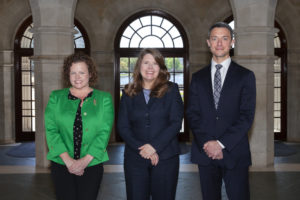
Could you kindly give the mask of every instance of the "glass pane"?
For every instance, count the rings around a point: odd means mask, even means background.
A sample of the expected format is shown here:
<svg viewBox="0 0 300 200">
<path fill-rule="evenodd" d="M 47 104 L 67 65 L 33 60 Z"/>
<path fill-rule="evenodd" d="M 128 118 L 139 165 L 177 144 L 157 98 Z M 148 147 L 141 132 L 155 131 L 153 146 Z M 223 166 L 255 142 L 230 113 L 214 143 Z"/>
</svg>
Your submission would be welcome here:
<svg viewBox="0 0 300 200">
<path fill-rule="evenodd" d="M 173 41 L 169 34 L 166 34 L 162 39 L 164 43 L 166 49 L 167 48 L 173 48 L 174 46 L 173 45 Z"/>
<path fill-rule="evenodd" d="M 30 48 L 34 48 L 34 38 L 33 38 L 30 45 Z"/>
<path fill-rule="evenodd" d="M 128 72 L 129 70 L 128 66 L 129 60 L 129 59 L 125 57 L 121 57 L 120 60 L 120 72 Z"/>
<path fill-rule="evenodd" d="M 22 110 L 22 116 L 31 116 L 31 110 Z"/>
<path fill-rule="evenodd" d="M 135 30 L 136 30 L 142 27 L 142 26 L 139 19 L 138 19 L 134 21 L 129 25 L 134 29 Z"/>
<path fill-rule="evenodd" d="M 29 86 L 22 86 L 22 100 L 31 100 L 31 87 Z"/>
<path fill-rule="evenodd" d="M 174 39 L 174 42 L 175 48 L 183 48 L 183 42 L 181 37 L 177 37 L 179 38 Z"/>
<path fill-rule="evenodd" d="M 24 33 L 24 36 L 30 39 L 32 39 L 33 38 L 33 34 L 31 30 L 31 28 L 32 27 L 28 26 Z"/>
<path fill-rule="evenodd" d="M 281 74 L 279 73 L 275 73 L 274 76 L 274 87 L 280 87 L 281 85 Z"/>
<path fill-rule="evenodd" d="M 275 61 L 274 68 L 274 72 L 281 72 L 281 58 L 280 58 L 276 60 Z"/>
<path fill-rule="evenodd" d="M 281 97 L 280 94 L 281 88 L 274 88 L 274 101 L 276 102 L 280 102 Z"/>
<path fill-rule="evenodd" d="M 23 100 L 22 105 L 22 109 L 31 109 L 31 102 L 27 102 L 29 101 L 25 102 Z"/>
<path fill-rule="evenodd" d="M 83 37 L 81 37 L 75 40 L 76 48 L 85 48 L 85 45 Z"/>
<path fill-rule="evenodd" d="M 21 62 L 21 70 L 30 70 L 31 69 L 30 64 L 30 62 L 29 57 L 22 57 Z"/>
<path fill-rule="evenodd" d="M 180 36 L 180 34 L 176 27 L 174 25 L 169 32 L 172 38 L 176 38 L 176 37 Z"/>
<path fill-rule="evenodd" d="M 175 76 L 175 84 L 176 82 L 179 86 L 183 86 L 183 76 L 184 78 L 183 73 L 176 73 Z"/>
<path fill-rule="evenodd" d="M 131 57 L 130 60 L 130 72 L 133 72 L 134 70 L 135 64 L 136 66 L 137 58 L 135 57 Z"/>
<path fill-rule="evenodd" d="M 143 38 L 147 36 L 147 35 L 151 35 L 151 27 L 149 26 L 145 27 L 144 27 L 140 29 L 137 31 L 139 35 Z"/>
<path fill-rule="evenodd" d="M 122 37 L 120 43 L 120 47 L 123 48 L 128 48 L 129 46 L 129 42 L 130 40 L 128 38 Z"/>
<path fill-rule="evenodd" d="M 274 113 L 274 117 L 279 117 L 277 118 L 281 117 L 281 112 L 279 111 L 275 111 Z"/>
<path fill-rule="evenodd" d="M 37 118 L 33 117 L 32 118 L 32 131 L 35 132 L 36 131 L 35 126 L 36 122 L 35 119 Z"/>
<path fill-rule="evenodd" d="M 274 111 L 280 111 L 281 109 L 281 104 L 279 103 L 274 103 Z"/>
<path fill-rule="evenodd" d="M 129 26 L 125 29 L 125 30 L 123 34 L 123 36 L 128 37 L 126 38 L 131 38 L 134 32 L 132 28 Z"/>
<path fill-rule="evenodd" d="M 28 71 L 24 71 L 26 72 L 22 72 L 22 85 L 30 85 L 31 83 L 30 76 L 30 72 Z"/>
<path fill-rule="evenodd" d="M 35 101 L 33 101 L 31 102 L 32 106 L 32 109 L 35 109 Z"/>
<path fill-rule="evenodd" d="M 152 24 L 154 25 L 161 26 L 161 23 L 162 21 L 164 19 L 158 16 L 152 16 Z"/>
<path fill-rule="evenodd" d="M 32 131 L 31 128 L 32 127 L 31 124 L 32 126 L 31 121 L 31 117 L 22 117 L 22 128 L 24 132 L 31 132 Z"/>
<path fill-rule="evenodd" d="M 22 36 L 21 43 L 21 48 L 30 48 L 31 40 L 27 38 L 23 37 Z"/>
<path fill-rule="evenodd" d="M 167 32 L 160 27 L 154 26 L 152 28 L 152 34 L 160 38 Z"/>
<path fill-rule="evenodd" d="M 178 72 L 183 72 L 184 71 L 183 58 L 176 58 L 174 59 L 175 63 L 174 62 L 175 66 L 175 71 Z"/>
<path fill-rule="evenodd" d="M 166 30 L 169 30 L 173 25 L 171 22 L 166 19 L 164 19 L 162 25 L 160 26 Z"/>
<path fill-rule="evenodd" d="M 149 36 L 144 39 L 142 41 L 140 45 L 140 48 L 148 48 L 146 47 L 155 48 L 164 48 L 163 42 L 158 38 L 154 36 Z"/>
<path fill-rule="evenodd" d="M 143 26 L 151 25 L 151 17 L 149 16 L 144 16 L 146 17 L 142 17 L 140 18 Z"/>
<path fill-rule="evenodd" d="M 281 119 L 279 118 L 274 118 L 274 132 L 281 132 L 281 122 L 280 124 Z"/>
<path fill-rule="evenodd" d="M 82 35 L 79 29 L 75 26 L 74 27 L 74 31 L 75 31 L 74 35 L 74 39 L 82 36 Z"/>
<path fill-rule="evenodd" d="M 32 90 L 32 100 L 35 100 L 35 89 L 32 85 L 31 92 Z"/>
<path fill-rule="evenodd" d="M 129 73 L 120 73 L 120 85 L 124 85 L 123 86 L 129 83 Z"/>
<path fill-rule="evenodd" d="M 171 82 L 175 82 L 175 78 L 174 73 L 170 73 L 170 80 Z"/>
<path fill-rule="evenodd" d="M 281 48 L 280 37 L 279 39 L 278 33 L 275 33 L 274 38 L 274 48 Z"/>
<path fill-rule="evenodd" d="M 165 64 L 167 68 L 170 73 L 174 72 L 174 58 L 173 58 L 167 57 L 169 58 L 165 58 Z"/>
<path fill-rule="evenodd" d="M 130 47 L 133 48 L 138 48 L 139 46 L 139 42 L 140 44 L 141 38 L 136 34 L 134 34 L 130 42 Z"/>
</svg>

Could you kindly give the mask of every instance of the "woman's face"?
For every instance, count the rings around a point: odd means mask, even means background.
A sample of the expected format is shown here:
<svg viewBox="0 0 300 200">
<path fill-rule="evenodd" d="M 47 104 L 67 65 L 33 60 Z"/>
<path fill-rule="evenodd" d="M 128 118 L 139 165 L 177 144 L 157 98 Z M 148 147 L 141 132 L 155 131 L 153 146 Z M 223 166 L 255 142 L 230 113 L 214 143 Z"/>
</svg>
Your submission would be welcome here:
<svg viewBox="0 0 300 200">
<path fill-rule="evenodd" d="M 159 64 L 155 61 L 154 57 L 150 54 L 147 54 L 143 57 L 140 68 L 140 72 L 142 76 L 144 82 L 151 83 L 153 83 L 156 79 L 158 76 L 160 69 Z"/>
<path fill-rule="evenodd" d="M 85 89 L 89 87 L 89 81 L 90 75 L 89 73 L 87 64 L 84 62 L 76 62 L 78 63 L 73 63 L 71 67 L 70 68 L 70 82 L 73 88 L 78 89 Z"/>
</svg>

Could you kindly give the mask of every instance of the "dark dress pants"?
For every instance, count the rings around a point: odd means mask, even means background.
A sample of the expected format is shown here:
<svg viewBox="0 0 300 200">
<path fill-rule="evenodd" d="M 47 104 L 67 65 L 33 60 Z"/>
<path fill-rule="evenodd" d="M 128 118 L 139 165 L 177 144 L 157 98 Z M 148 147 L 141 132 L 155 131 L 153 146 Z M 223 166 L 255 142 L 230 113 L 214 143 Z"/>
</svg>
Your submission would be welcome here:
<svg viewBox="0 0 300 200">
<path fill-rule="evenodd" d="M 67 168 L 65 165 L 61 165 L 51 161 L 51 175 L 54 182 L 56 197 L 57 200 L 96 200 L 100 186 L 103 175 L 103 166 L 104 165 L 100 164 L 86 168 L 83 175 L 79 176 L 69 173 Z"/>
<path fill-rule="evenodd" d="M 125 178 L 126 184 L 127 200 L 149 200 L 151 195 L 153 200 L 173 200 L 175 199 L 177 183 L 178 179 L 179 167 L 179 156 L 177 155 L 173 157 L 166 160 L 159 160 L 158 166 L 152 166 L 150 160 L 138 160 L 125 158 L 124 163 Z"/>
<path fill-rule="evenodd" d="M 216 161 L 211 162 L 208 166 L 204 166 L 198 165 L 200 178 L 201 187 L 203 198 L 203 200 L 221 200 L 221 196 L 222 180 L 224 181 L 226 192 L 229 200 L 250 200 L 249 183 L 249 168 L 245 167 L 230 169 L 225 169 L 223 162 L 214 160 Z"/>
</svg>

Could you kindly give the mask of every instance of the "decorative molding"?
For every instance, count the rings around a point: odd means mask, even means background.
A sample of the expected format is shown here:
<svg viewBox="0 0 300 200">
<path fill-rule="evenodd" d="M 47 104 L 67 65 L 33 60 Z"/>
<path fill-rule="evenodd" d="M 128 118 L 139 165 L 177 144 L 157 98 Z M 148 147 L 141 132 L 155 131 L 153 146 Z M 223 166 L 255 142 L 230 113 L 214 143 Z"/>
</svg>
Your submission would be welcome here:
<svg viewBox="0 0 300 200">
<path fill-rule="evenodd" d="M 57 34 L 58 33 L 68 34 L 72 33 L 70 34 L 75 34 L 76 32 L 73 27 L 67 27 L 51 26 L 42 26 L 40 27 L 34 27 L 29 30 L 31 32 L 35 34 L 38 33 L 46 33 L 44 34 L 51 33 L 49 34 L 53 33 Z"/>
</svg>

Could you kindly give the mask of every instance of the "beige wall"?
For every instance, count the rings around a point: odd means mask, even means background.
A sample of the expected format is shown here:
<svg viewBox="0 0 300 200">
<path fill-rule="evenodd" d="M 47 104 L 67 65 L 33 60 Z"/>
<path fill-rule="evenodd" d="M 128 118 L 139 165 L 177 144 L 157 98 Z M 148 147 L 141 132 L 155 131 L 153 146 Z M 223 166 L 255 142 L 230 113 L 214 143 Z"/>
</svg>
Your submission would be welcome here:
<svg viewBox="0 0 300 200">
<path fill-rule="evenodd" d="M 12 0 L 8 1 L 0 0 L 0 111 L 0 143 L 14 141 L 14 115 L 13 44 L 15 35 L 20 25 L 26 18 L 34 13 L 35 25 L 47 28 L 51 27 L 58 32 L 50 35 L 40 33 L 40 43 L 36 43 L 35 55 L 47 55 L 51 57 L 45 60 L 36 60 L 41 65 L 39 73 L 47 72 L 54 75 L 49 76 L 40 76 L 39 81 L 44 88 L 39 89 L 44 92 L 38 94 L 42 100 L 39 115 L 42 115 L 44 105 L 47 101 L 49 91 L 53 88 L 58 88 L 62 85 L 59 81 L 60 65 L 64 56 L 71 52 L 70 39 L 69 35 L 73 17 L 79 20 L 86 30 L 90 40 L 92 57 L 96 60 L 100 77 L 97 88 L 111 92 L 114 96 L 114 43 L 117 31 L 123 22 L 130 16 L 139 11 L 150 9 L 157 9 L 168 13 L 178 20 L 185 29 L 189 43 L 189 73 L 195 72 L 209 62 L 210 56 L 205 41 L 209 26 L 216 21 L 221 21 L 234 14 L 236 20 L 240 27 L 244 25 L 246 29 L 251 26 L 265 26 L 271 23 L 274 14 L 272 10 L 276 8 L 275 19 L 279 22 L 287 37 L 288 47 L 288 141 L 300 141 L 300 131 L 298 126 L 300 119 L 300 92 L 299 88 L 300 84 L 300 61 L 299 57 L 300 49 L 299 28 L 300 3 L 296 0 L 279 0 L 276 7 L 276 0 L 252 1 L 251 6 L 259 2 L 263 10 L 268 12 L 267 15 L 261 16 L 259 9 L 242 10 L 244 1 L 238 0 L 234 1 L 214 0 L 209 1 L 205 0 L 151 0 L 111 0 L 107 1 L 101 0 L 84 0 L 72 1 L 72 6 L 67 7 L 68 0 L 59 1 L 58 5 L 52 5 L 50 0 Z M 248 41 L 240 38 L 237 51 L 239 55 L 250 55 L 252 51 L 246 48 L 257 49 L 256 54 L 271 55 L 272 50 L 266 41 L 268 37 L 263 38 L 254 34 L 249 38 L 260 45 L 266 45 L 261 47 L 253 45 L 249 47 Z M 248 67 L 256 71 L 256 76 L 261 80 L 268 76 L 268 70 L 263 70 L 258 63 L 243 60 L 244 63 L 251 63 Z M 268 126 L 263 129 L 270 132 L 272 122 L 261 114 L 256 123 L 257 127 Z M 272 102 L 265 99 L 259 102 L 259 107 L 272 107 Z M 47 83 L 51 82 L 51 76 L 58 78 L 55 84 L 47 86 Z M 271 66 L 272 59 L 268 58 L 261 62 Z M 265 95 L 272 97 L 271 93 L 261 91 L 259 98 Z M 263 146 L 273 141 L 266 136 Z M 249 15 L 248 22 L 241 14 Z M 39 129 L 44 134 L 42 123 Z M 266 111 L 266 116 L 271 114 L 270 111 Z M 66 44 L 65 48 L 59 48 Z M 265 85 L 266 91 L 269 86 Z M 115 138 L 113 134 L 111 141 Z"/>
</svg>

